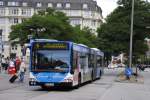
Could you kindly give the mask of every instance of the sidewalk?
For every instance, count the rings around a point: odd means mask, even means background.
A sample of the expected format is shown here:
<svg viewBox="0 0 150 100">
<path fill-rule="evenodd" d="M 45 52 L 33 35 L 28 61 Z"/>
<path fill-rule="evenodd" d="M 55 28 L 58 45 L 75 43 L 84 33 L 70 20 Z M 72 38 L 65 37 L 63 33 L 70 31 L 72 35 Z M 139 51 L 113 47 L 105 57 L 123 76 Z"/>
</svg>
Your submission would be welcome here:
<svg viewBox="0 0 150 100">
<path fill-rule="evenodd" d="M 13 83 L 10 83 L 9 80 L 12 76 L 5 73 L 0 73 L 0 91 L 6 90 L 18 87 L 19 86 L 25 85 L 28 81 L 26 80 L 28 79 L 27 76 L 28 76 L 26 73 L 25 78 L 25 79 L 24 83 L 20 83 L 18 79 L 15 79 L 17 80 Z"/>
<path fill-rule="evenodd" d="M 115 79 L 116 82 L 127 83 L 138 83 L 143 84 L 144 82 L 144 78 L 142 74 L 141 75 L 140 71 L 138 71 L 138 75 L 137 76 L 133 75 L 131 75 L 130 79 L 127 79 L 124 73 L 124 71 L 120 73 L 117 75 L 116 81 Z M 134 70 L 134 72 L 135 72 L 135 71 Z"/>
<path fill-rule="evenodd" d="M 9 74 L 0 73 L 0 91 L 6 90 L 11 88 L 15 88 L 15 87 L 19 85 L 15 83 L 13 84 L 10 83 L 9 80 L 11 76 L 7 75 Z"/>
</svg>

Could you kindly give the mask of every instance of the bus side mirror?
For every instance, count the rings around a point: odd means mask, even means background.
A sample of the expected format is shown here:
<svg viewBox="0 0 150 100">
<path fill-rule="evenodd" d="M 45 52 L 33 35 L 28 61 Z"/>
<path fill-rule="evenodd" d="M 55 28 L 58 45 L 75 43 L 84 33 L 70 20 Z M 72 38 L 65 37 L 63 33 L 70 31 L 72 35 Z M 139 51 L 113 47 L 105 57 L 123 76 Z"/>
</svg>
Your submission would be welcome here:
<svg viewBox="0 0 150 100">
<path fill-rule="evenodd" d="M 24 44 L 25 47 L 31 49 L 31 44 Z"/>
</svg>

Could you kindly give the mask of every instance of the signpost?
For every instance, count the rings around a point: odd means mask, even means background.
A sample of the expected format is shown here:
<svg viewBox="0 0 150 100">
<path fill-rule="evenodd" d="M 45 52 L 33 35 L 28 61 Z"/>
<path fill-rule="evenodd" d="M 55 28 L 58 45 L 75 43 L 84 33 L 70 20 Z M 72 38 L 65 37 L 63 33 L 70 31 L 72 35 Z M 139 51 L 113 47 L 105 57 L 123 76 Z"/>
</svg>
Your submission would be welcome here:
<svg viewBox="0 0 150 100">
<path fill-rule="evenodd" d="M 130 48 L 129 55 L 130 53 L 129 58 L 129 67 L 132 67 L 132 52 L 133 38 L 133 30 L 134 16 L 134 0 L 132 0 L 132 5 L 131 18 L 131 27 L 130 31 L 131 29 L 130 38 Z"/>
</svg>

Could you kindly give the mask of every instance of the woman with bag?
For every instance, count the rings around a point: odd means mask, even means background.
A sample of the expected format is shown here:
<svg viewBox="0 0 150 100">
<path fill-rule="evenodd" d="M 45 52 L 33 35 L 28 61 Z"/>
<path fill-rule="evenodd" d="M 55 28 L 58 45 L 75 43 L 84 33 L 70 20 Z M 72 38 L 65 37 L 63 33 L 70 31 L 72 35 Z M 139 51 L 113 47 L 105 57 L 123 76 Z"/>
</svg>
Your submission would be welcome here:
<svg viewBox="0 0 150 100">
<path fill-rule="evenodd" d="M 16 70 L 15 65 L 12 59 L 9 61 L 8 74 L 12 75 L 16 74 Z"/>
<path fill-rule="evenodd" d="M 26 69 L 25 62 L 22 60 L 19 71 L 19 81 L 22 82 L 24 81 L 24 77 Z"/>
</svg>

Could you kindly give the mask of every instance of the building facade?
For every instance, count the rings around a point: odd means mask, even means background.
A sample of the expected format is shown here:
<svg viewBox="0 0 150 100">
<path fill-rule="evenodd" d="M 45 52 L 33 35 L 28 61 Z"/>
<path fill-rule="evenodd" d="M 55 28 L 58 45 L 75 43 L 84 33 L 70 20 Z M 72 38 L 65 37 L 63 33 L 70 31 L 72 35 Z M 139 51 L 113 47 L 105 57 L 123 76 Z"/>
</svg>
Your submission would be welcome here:
<svg viewBox="0 0 150 100">
<path fill-rule="evenodd" d="M 49 7 L 63 12 L 69 17 L 70 23 L 70 24 L 74 26 L 76 25 L 80 25 L 81 29 L 85 27 L 89 27 L 90 28 L 96 33 L 96 29 L 101 25 L 103 17 L 102 16 L 102 11 L 100 7 L 98 6 L 96 1 L 92 0 L 0 0 L 0 29 L 2 29 L 2 39 L 1 53 L 5 55 L 5 57 L 9 56 L 9 53 L 14 53 L 14 55 L 17 51 L 17 55 L 21 55 L 21 47 L 16 45 L 14 46 L 10 46 L 9 37 L 8 39 L 9 34 L 11 31 L 11 25 L 15 25 L 16 24 L 21 23 L 25 20 L 23 19 L 31 18 L 34 13 L 41 9 L 45 9 Z"/>
</svg>

